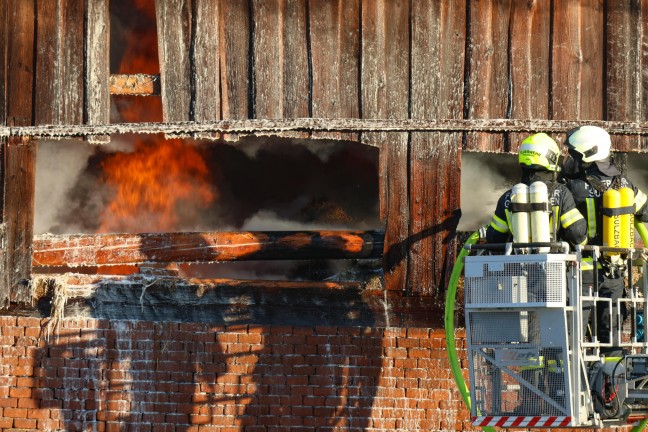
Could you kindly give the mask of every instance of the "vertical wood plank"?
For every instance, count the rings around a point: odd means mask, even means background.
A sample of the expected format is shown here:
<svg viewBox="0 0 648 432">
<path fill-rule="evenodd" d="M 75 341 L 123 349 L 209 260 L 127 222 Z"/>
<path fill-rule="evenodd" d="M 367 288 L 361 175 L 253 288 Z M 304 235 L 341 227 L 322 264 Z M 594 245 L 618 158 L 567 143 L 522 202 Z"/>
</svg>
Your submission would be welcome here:
<svg viewBox="0 0 648 432">
<path fill-rule="evenodd" d="M 438 295 L 447 284 L 449 273 L 455 258 L 456 242 L 454 236 L 460 213 L 460 163 L 461 133 L 412 133 L 410 156 L 410 206 L 408 291 L 424 295 Z M 463 115 L 463 98 L 464 54 L 466 31 L 466 5 L 461 2 L 438 2 L 434 0 L 412 2 L 412 97 L 412 119 L 441 118 L 461 119 Z"/>
<path fill-rule="evenodd" d="M 231 0 L 220 2 L 220 40 L 219 44 L 220 56 L 220 75 L 222 116 L 223 119 L 247 119 L 249 114 L 250 86 L 249 80 L 250 72 L 250 12 L 247 0 Z"/>
<path fill-rule="evenodd" d="M 63 0 L 61 4 L 62 8 L 61 23 L 62 32 L 61 37 L 61 117 L 62 124 L 83 124 L 84 71 L 85 0 Z"/>
<path fill-rule="evenodd" d="M 640 64 L 640 72 L 648 63 L 648 50 L 644 46 L 645 42 L 648 37 L 648 0 L 639 0 L 641 1 L 639 9 L 640 17 L 640 37 L 637 42 L 639 49 L 637 47 Z M 638 87 L 637 96 L 640 100 L 641 109 L 640 114 L 641 118 L 644 119 L 648 117 L 648 78 L 645 74 L 641 73 L 640 78 L 637 78 L 639 82 Z M 639 141 L 639 147 L 641 151 L 648 151 L 648 136 L 642 136 Z"/>
<path fill-rule="evenodd" d="M 191 0 L 155 0 L 157 30 L 158 34 L 158 44 L 160 63 L 163 121 L 168 122 L 188 121 L 192 119 L 190 111 L 191 101 L 190 64 L 191 8 Z"/>
<path fill-rule="evenodd" d="M 517 119 L 548 119 L 550 115 L 549 111 L 550 77 L 548 68 L 550 64 L 551 19 L 551 0 L 537 0 L 533 2 L 521 2 L 513 1 L 512 7 L 510 43 L 510 74 L 511 78 L 510 117 Z M 520 144 L 529 134 L 525 133 L 510 133 L 509 138 L 511 152 L 515 152 Z"/>
<path fill-rule="evenodd" d="M 511 0 L 493 0 L 491 1 L 474 1 L 470 3 L 469 51 L 469 74 L 467 107 L 469 119 L 492 118 L 508 118 L 508 111 L 508 47 L 511 6 Z M 481 151 L 509 151 L 508 146 L 504 139 L 504 134 L 486 133 L 468 133 L 466 143 L 466 149 Z"/>
<path fill-rule="evenodd" d="M 362 4 L 362 22 L 361 105 L 363 118 L 407 118 L 409 107 L 409 66 L 410 62 L 409 25 L 409 2 L 393 0 L 364 0 Z M 363 133 L 361 140 L 367 143 L 380 146 L 380 203 L 381 219 L 387 222 L 385 229 L 384 268 L 386 288 L 390 290 L 402 290 L 406 289 L 407 269 L 409 213 L 408 196 L 408 133 Z"/>
<path fill-rule="evenodd" d="M 219 37 L 220 31 L 219 6 L 220 0 L 196 0 L 194 4 L 194 14 L 195 28 L 192 35 L 193 39 L 192 75 L 194 83 L 193 108 L 194 120 L 198 122 L 209 121 L 216 121 L 221 119 L 219 61 L 220 42 Z M 210 134 L 207 138 L 217 138 L 217 134 Z"/>
<path fill-rule="evenodd" d="M 312 0 L 309 4 L 310 44 L 312 63 L 312 116 L 316 118 L 359 118 L 359 85 L 358 81 L 360 50 L 360 0 Z M 324 138 L 348 140 L 358 140 L 358 133 L 326 133 L 318 132 L 312 134 L 313 138 Z"/>
<path fill-rule="evenodd" d="M 0 231 L 3 236 L 1 244 L 5 255 L 4 270 L 0 276 L 0 306 L 6 306 L 10 300 L 25 303 L 32 301 L 26 285 L 22 281 L 30 279 L 31 271 L 31 246 L 33 234 L 33 220 L 35 149 L 35 142 L 17 137 L 7 139 L 3 161 L 6 165 L 3 175 L 3 227 Z M 35 70 L 34 43 L 36 10 L 34 2 L 24 1 L 17 1 L 8 3 L 7 16 L 8 27 L 7 40 L 8 64 L 6 81 L 7 85 L 7 126 L 25 126 L 33 124 L 32 112 L 33 82 Z"/>
<path fill-rule="evenodd" d="M 607 112 L 606 119 L 620 121 L 639 121 L 646 120 L 641 96 L 642 82 L 642 65 L 640 51 L 643 43 L 641 5 L 640 0 L 620 0 L 607 3 L 606 38 L 606 93 L 605 97 Z M 638 136 L 617 136 L 612 139 L 615 150 L 622 151 L 638 150 L 642 139 Z"/>
<path fill-rule="evenodd" d="M 87 3 L 88 8 L 86 12 L 87 28 L 86 72 L 86 86 L 85 107 L 87 123 L 91 125 L 98 124 L 110 124 L 110 92 L 109 88 L 110 72 L 110 43 L 109 0 L 95 0 Z M 95 144 L 106 143 L 110 141 L 110 136 L 88 136 L 88 141 Z"/>
<path fill-rule="evenodd" d="M 32 299 L 28 281 L 31 275 L 33 229 L 34 212 L 36 155 L 37 145 L 35 141 L 28 138 L 16 137 L 11 137 L 8 142 L 6 158 L 5 195 L 5 205 L 4 212 L 6 231 L 6 244 L 7 248 L 6 257 L 5 279 L 10 291 L 9 298 L 11 302 L 26 303 L 30 304 Z"/>
<path fill-rule="evenodd" d="M 554 0 L 554 10 L 552 68 L 552 119 L 603 119 L 603 70 L 604 44 L 603 9 L 602 0 Z"/>
<path fill-rule="evenodd" d="M 8 61 L 6 53 L 9 44 L 8 39 L 9 30 L 7 10 L 7 1 L 0 1 L 0 53 L 2 53 L 0 56 L 0 125 L 7 125 L 7 114 L 6 110 L 7 104 L 7 88 L 6 84 L 7 78 L 7 71 Z M 0 170 L 4 169 L 1 162 L 3 158 L 0 157 Z M 2 199 L 2 195 L 0 192 L 0 203 Z M 4 139 L 1 149 L 4 148 Z M 0 213 L 0 219 L 2 216 L 0 211 Z"/>
<path fill-rule="evenodd" d="M 309 116 L 309 85 L 308 78 L 309 72 L 306 31 L 306 0 L 254 0 L 253 5 L 253 14 L 255 23 L 254 36 L 255 118 L 300 118 Z"/>
<path fill-rule="evenodd" d="M 55 124 L 61 124 L 62 101 L 60 95 L 61 78 L 60 63 L 61 30 L 60 21 L 61 6 L 59 1 L 37 0 L 37 28 L 38 38 L 36 55 L 35 106 L 34 116 L 36 125 Z"/>
<path fill-rule="evenodd" d="M 8 3 L 8 22 L 12 24 L 8 26 L 8 43 L 7 102 L 7 126 L 24 126 L 31 125 L 33 120 L 32 115 L 33 82 L 34 66 L 34 52 L 35 12 L 34 3 L 29 1 L 14 1 Z"/>
</svg>

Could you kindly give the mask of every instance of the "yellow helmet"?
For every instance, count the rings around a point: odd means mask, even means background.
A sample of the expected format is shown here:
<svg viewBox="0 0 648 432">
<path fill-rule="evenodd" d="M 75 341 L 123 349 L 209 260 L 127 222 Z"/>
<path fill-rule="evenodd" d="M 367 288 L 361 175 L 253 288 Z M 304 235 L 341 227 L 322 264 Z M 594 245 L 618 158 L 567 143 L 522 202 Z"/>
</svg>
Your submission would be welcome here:
<svg viewBox="0 0 648 432">
<path fill-rule="evenodd" d="M 518 152 L 518 160 L 521 165 L 526 168 L 537 169 L 543 169 L 549 171 L 558 171 L 558 159 L 560 155 L 560 151 L 556 142 L 545 133 L 536 133 L 526 138 L 520 145 Z"/>
</svg>

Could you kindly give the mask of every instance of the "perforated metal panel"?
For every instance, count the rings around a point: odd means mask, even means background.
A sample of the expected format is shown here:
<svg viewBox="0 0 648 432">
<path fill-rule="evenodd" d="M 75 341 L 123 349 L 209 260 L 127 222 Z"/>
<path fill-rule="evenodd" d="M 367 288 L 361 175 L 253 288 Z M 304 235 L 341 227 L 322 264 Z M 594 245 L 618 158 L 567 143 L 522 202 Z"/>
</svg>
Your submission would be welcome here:
<svg viewBox="0 0 648 432">
<path fill-rule="evenodd" d="M 547 338 L 542 338 L 542 330 L 555 318 L 536 311 L 477 311 L 471 310 L 466 313 L 470 330 L 469 351 L 472 361 L 474 386 L 472 390 L 475 403 L 475 413 L 483 416 L 500 415 L 546 415 L 551 416 L 568 414 L 569 406 L 565 398 L 566 372 L 565 368 L 566 362 L 563 348 L 547 343 Z"/>
<path fill-rule="evenodd" d="M 526 256 L 488 256 L 466 257 L 465 274 L 465 298 L 467 307 L 483 305 L 502 305 L 511 306 L 516 304 L 520 306 L 531 303 L 561 305 L 565 303 L 566 297 L 565 261 L 550 261 L 547 255 L 536 255 L 536 261 Z"/>
<path fill-rule="evenodd" d="M 569 414 L 565 388 L 565 358 L 562 350 L 555 348 L 543 348 L 539 346 L 530 346 L 525 348 L 483 348 L 472 352 L 474 367 L 474 400 L 476 412 L 484 416 L 510 415 L 531 416 L 557 416 Z"/>
</svg>

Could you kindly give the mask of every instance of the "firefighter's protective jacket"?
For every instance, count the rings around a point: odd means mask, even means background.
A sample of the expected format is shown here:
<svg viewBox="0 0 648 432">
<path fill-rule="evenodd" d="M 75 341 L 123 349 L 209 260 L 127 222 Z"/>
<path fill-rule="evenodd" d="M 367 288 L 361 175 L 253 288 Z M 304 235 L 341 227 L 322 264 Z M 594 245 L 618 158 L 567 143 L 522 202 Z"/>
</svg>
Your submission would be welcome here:
<svg viewBox="0 0 648 432">
<path fill-rule="evenodd" d="M 529 185 L 536 181 L 543 181 L 547 186 L 552 213 L 550 217 L 550 224 L 557 231 L 555 238 L 559 241 L 565 240 L 573 245 L 584 244 L 587 239 L 587 222 L 577 207 L 571 192 L 565 185 L 551 180 L 552 174 L 547 172 L 524 173 L 522 183 Z M 486 231 L 486 240 L 490 243 L 502 243 L 510 241 L 512 237 L 511 228 L 511 190 L 507 190 L 499 199 L 492 219 Z"/>
<path fill-rule="evenodd" d="M 642 222 L 648 222 L 648 200 L 646 194 L 633 185 L 630 180 L 622 175 L 607 175 L 600 170 L 597 164 L 593 163 L 576 179 L 572 179 L 566 183 L 572 193 L 577 207 L 583 215 L 587 217 L 588 231 L 588 244 L 602 245 L 602 214 L 603 192 L 610 188 L 618 189 L 624 187 L 629 187 L 634 191 L 635 218 Z"/>
</svg>

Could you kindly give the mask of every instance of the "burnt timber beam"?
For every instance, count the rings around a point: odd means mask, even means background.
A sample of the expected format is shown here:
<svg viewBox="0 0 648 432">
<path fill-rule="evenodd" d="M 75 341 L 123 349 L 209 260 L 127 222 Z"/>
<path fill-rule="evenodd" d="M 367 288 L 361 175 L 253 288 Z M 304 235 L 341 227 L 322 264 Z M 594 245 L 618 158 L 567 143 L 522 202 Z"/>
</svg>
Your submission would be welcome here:
<svg viewBox="0 0 648 432">
<path fill-rule="evenodd" d="M 110 76 L 110 85 L 109 89 L 111 95 L 147 96 L 160 95 L 161 87 L 159 75 L 141 74 L 114 74 Z"/>
<path fill-rule="evenodd" d="M 267 231 L 263 232 L 213 232 L 191 233 L 76 235 L 59 236 L 45 235 L 33 237 L 33 267 L 117 265 L 135 264 L 144 262 L 155 263 L 182 262 L 211 262 L 257 260 L 349 259 L 365 259 L 381 257 L 384 235 L 376 231 L 307 231 L 299 232 Z"/>
<path fill-rule="evenodd" d="M 195 287 L 200 290 L 223 288 L 247 288 L 272 289 L 300 289 L 306 287 L 316 289 L 338 290 L 349 289 L 361 289 L 362 282 L 355 281 L 301 281 L 279 280 L 236 279 L 216 278 L 186 278 L 162 276 L 158 277 L 143 276 L 97 275 L 75 274 L 58 274 L 34 275 L 44 281 L 58 281 L 66 286 L 69 298 L 80 297 L 86 297 L 91 292 L 106 284 L 115 283 L 126 286 L 157 285 L 162 286 L 172 284 L 176 286 L 182 285 Z M 35 292 L 37 297 L 44 293 Z"/>
<path fill-rule="evenodd" d="M 334 132 L 472 132 L 478 131 L 492 133 L 513 132 L 534 132 L 540 130 L 549 133 L 565 132 L 584 123 L 580 120 L 501 119 L 356 119 L 294 118 L 292 119 L 268 119 L 224 120 L 213 122 L 139 123 L 128 123 L 97 125 L 0 126 L 0 137 L 18 136 L 53 140 L 97 135 L 134 133 L 151 134 L 157 133 L 174 134 L 186 134 L 215 132 L 265 135 L 289 131 Z M 613 135 L 648 135 L 648 121 L 612 121 L 588 120 L 587 124 L 602 127 Z"/>
</svg>

